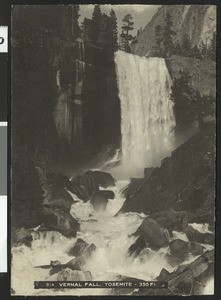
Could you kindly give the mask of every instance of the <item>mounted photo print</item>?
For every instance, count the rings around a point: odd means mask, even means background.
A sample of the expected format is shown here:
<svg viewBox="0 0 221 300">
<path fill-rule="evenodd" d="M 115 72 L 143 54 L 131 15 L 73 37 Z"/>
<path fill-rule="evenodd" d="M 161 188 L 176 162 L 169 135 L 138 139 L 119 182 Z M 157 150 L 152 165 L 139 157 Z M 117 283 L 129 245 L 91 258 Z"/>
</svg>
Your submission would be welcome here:
<svg viewBox="0 0 221 300">
<path fill-rule="evenodd" d="M 11 9 L 11 61 L 12 65 L 11 84 L 11 171 L 11 294 L 19 296 L 92 296 L 96 295 L 113 296 L 135 296 L 214 295 L 215 201 L 216 117 L 216 5 L 187 5 L 85 4 L 81 5 L 14 5 Z"/>
</svg>

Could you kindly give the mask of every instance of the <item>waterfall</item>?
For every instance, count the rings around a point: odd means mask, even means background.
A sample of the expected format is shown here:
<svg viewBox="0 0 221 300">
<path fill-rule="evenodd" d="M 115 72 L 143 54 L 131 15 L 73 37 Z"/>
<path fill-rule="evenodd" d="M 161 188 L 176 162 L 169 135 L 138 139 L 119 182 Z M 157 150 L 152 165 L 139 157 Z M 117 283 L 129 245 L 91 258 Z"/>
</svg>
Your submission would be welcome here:
<svg viewBox="0 0 221 300">
<path fill-rule="evenodd" d="M 170 99 L 171 86 L 172 82 L 164 59 L 156 57 L 149 58 L 137 56 L 120 51 L 115 53 L 115 61 L 118 84 L 120 102 L 121 106 L 121 122 L 122 150 L 121 167 L 125 174 L 130 175 L 142 176 L 145 167 L 158 166 L 163 158 L 170 154 L 173 147 L 173 141 L 174 135 L 173 131 L 175 124 L 175 119 L 173 111 L 173 103 Z"/>
</svg>

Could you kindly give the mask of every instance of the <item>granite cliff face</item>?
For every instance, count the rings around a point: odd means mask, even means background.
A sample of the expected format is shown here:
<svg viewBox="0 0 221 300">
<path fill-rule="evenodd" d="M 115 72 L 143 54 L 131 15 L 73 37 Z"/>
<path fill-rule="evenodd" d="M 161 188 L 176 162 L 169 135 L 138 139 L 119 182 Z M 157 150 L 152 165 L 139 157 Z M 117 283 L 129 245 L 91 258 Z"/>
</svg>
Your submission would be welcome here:
<svg viewBox="0 0 221 300">
<path fill-rule="evenodd" d="M 158 25 L 163 25 L 165 16 L 167 12 L 170 13 L 173 22 L 174 30 L 177 34 L 174 38 L 176 41 L 181 42 L 185 34 L 189 37 L 192 46 L 199 46 L 202 42 L 208 45 L 210 43 L 213 33 L 216 29 L 216 6 L 212 5 L 162 5 L 158 10 L 151 20 L 145 27 L 138 37 L 138 41 L 132 48 L 132 53 L 142 56 L 147 56 L 151 55 L 152 48 L 155 44 L 155 27 Z"/>
<path fill-rule="evenodd" d="M 180 56 L 176 55 L 172 55 L 169 59 L 166 60 L 167 66 L 172 79 L 173 80 L 180 77 L 180 71 L 188 71 L 191 77 L 191 85 L 193 86 L 200 92 L 201 96 L 206 95 L 215 97 L 216 93 L 216 65 L 215 61 L 198 59 L 193 58 Z"/>
</svg>

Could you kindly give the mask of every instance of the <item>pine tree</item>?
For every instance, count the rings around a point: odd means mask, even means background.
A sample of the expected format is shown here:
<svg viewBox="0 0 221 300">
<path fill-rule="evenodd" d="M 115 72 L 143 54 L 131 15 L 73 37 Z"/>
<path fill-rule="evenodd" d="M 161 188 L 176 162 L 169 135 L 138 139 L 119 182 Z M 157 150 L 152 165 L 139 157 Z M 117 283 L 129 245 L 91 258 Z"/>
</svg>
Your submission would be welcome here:
<svg viewBox="0 0 221 300">
<path fill-rule="evenodd" d="M 203 59 L 207 58 L 208 53 L 208 49 L 206 44 L 203 42 L 202 42 L 199 49 L 200 50 L 200 54 Z"/>
<path fill-rule="evenodd" d="M 122 31 L 120 36 L 121 38 L 121 49 L 125 51 L 126 52 L 130 52 L 130 46 L 129 48 L 130 43 L 133 39 L 133 36 L 129 33 L 134 29 L 133 24 L 134 26 L 133 17 L 129 14 L 127 14 L 123 19 Z"/>
<path fill-rule="evenodd" d="M 111 8 L 110 15 L 110 51 L 114 52 L 118 50 L 118 35 L 117 22 L 117 18 L 114 10 L 112 9 Z"/>
<path fill-rule="evenodd" d="M 167 12 L 164 23 L 164 27 L 162 39 L 163 43 L 164 53 L 165 57 L 169 57 L 173 54 L 174 50 L 173 36 L 177 34 L 175 32 L 173 29 L 173 22 L 170 14 Z"/>
<path fill-rule="evenodd" d="M 203 122 L 204 110 L 209 111 L 208 107 L 204 104 L 201 96 L 198 90 L 194 88 L 191 84 L 191 77 L 188 71 L 180 71 L 180 77 L 175 79 L 173 83 L 171 96 L 171 100 L 175 102 L 174 109 L 178 125 L 188 123 L 193 120 L 198 119 L 199 123 L 199 127 L 202 127 Z M 209 101 L 206 102 L 209 103 Z"/>
<path fill-rule="evenodd" d="M 101 21 L 100 32 L 98 39 L 98 43 L 102 48 L 107 49 L 109 48 L 110 40 L 110 33 L 109 35 L 110 29 L 110 21 L 108 16 L 104 13 L 103 13 L 101 17 Z"/>
<path fill-rule="evenodd" d="M 183 54 L 182 48 L 179 42 L 177 40 L 174 44 L 174 53 L 175 55 L 179 55 L 182 56 Z"/>
<path fill-rule="evenodd" d="M 78 21 L 80 16 L 79 12 L 80 8 L 80 6 L 78 5 L 73 5 L 72 10 L 72 38 L 75 39 L 79 37 L 80 35 L 80 29 Z"/>
<path fill-rule="evenodd" d="M 158 57 L 162 57 L 164 56 L 163 54 L 162 37 L 163 33 L 162 28 L 160 25 L 157 25 L 155 28 L 155 38 L 156 44 L 153 48 L 152 51 L 153 49 L 153 55 Z"/>
<path fill-rule="evenodd" d="M 96 4 L 94 7 L 93 13 L 92 16 L 92 20 L 90 29 L 89 33 L 89 37 L 94 44 L 96 45 L 98 43 L 99 35 L 100 37 L 101 24 L 102 16 L 101 9 L 99 4 Z"/>
<path fill-rule="evenodd" d="M 200 59 L 202 58 L 200 51 L 200 50 L 195 44 L 195 46 L 191 48 L 191 55 L 193 58 Z"/>
<path fill-rule="evenodd" d="M 191 56 L 191 43 L 189 38 L 187 34 L 185 34 L 182 41 L 181 47 L 183 54 L 183 55 L 188 57 Z"/>
<path fill-rule="evenodd" d="M 90 37 L 90 32 L 91 24 L 92 20 L 88 18 L 85 17 L 81 25 L 81 36 L 84 41 L 89 41 Z"/>
</svg>

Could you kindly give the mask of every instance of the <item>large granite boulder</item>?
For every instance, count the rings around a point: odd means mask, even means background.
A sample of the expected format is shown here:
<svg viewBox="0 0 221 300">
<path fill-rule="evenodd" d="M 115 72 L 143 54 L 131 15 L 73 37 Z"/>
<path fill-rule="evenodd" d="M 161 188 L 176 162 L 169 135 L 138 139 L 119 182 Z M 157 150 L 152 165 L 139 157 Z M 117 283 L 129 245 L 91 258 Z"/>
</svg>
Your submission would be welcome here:
<svg viewBox="0 0 221 300">
<path fill-rule="evenodd" d="M 185 229 L 185 232 L 189 240 L 196 242 L 205 244 L 209 244 L 213 245 L 214 243 L 214 238 L 215 240 L 214 234 L 208 232 L 206 233 L 202 233 L 190 225 Z"/>
<path fill-rule="evenodd" d="M 11 238 L 13 246 L 17 246 L 24 245 L 28 247 L 31 247 L 31 244 L 33 240 L 32 233 L 33 230 L 32 229 L 20 228 L 19 229 L 13 230 L 12 231 L 12 238 Z"/>
<path fill-rule="evenodd" d="M 108 201 L 108 199 L 101 194 L 96 194 L 96 195 L 92 197 L 91 201 L 91 205 L 92 204 L 94 209 L 97 211 L 104 211 L 106 208 Z"/>
<path fill-rule="evenodd" d="M 162 228 L 166 228 L 171 234 L 172 232 L 173 231 L 184 231 L 185 229 L 188 225 L 188 216 L 187 212 L 183 211 L 175 211 L 172 209 L 170 210 L 157 212 L 151 215 L 152 218 L 157 221 L 157 222 Z"/>
<path fill-rule="evenodd" d="M 115 186 L 115 180 L 111 174 L 106 172 L 100 171 L 89 171 L 84 175 L 88 175 L 94 178 L 96 182 L 100 187 L 105 188 L 111 187 Z"/>
<path fill-rule="evenodd" d="M 74 219 L 71 215 L 58 208 L 52 208 L 44 207 L 43 210 L 43 216 L 42 221 L 47 229 L 48 230 L 57 231 L 67 237 L 75 237 L 77 233 L 80 229 L 80 226 L 77 220 Z"/>
<path fill-rule="evenodd" d="M 143 249 L 147 246 L 147 243 L 145 238 L 144 235 L 140 235 L 142 236 L 139 236 L 133 244 L 129 247 L 128 251 L 129 255 L 135 256 L 136 257 L 141 251 Z"/>
<path fill-rule="evenodd" d="M 83 254 L 85 250 L 88 246 L 88 243 L 83 240 L 84 239 L 78 238 L 75 244 L 72 248 L 69 249 L 68 254 L 72 256 L 76 256 L 75 257 L 83 255 Z"/>
<path fill-rule="evenodd" d="M 141 236 L 145 239 L 146 243 L 146 246 L 148 246 L 154 249 L 158 249 L 169 244 L 169 234 L 167 230 L 160 227 L 160 226 L 156 221 L 149 217 L 146 217 L 134 235 L 137 236 Z"/>
<path fill-rule="evenodd" d="M 84 189 L 90 197 L 95 194 L 96 194 L 97 191 L 99 191 L 99 187 L 97 182 L 95 178 L 89 174 L 87 173 L 83 175 L 79 175 L 72 179 L 71 181 L 78 185 L 78 186 L 82 188 L 83 187 Z"/>
<path fill-rule="evenodd" d="M 186 259 L 189 252 L 188 242 L 178 239 L 170 242 L 170 253 L 171 255 L 176 257 L 182 260 L 183 262 Z"/>
</svg>

